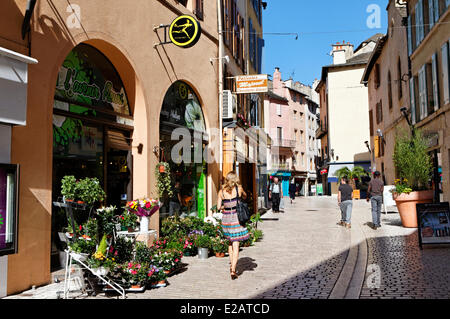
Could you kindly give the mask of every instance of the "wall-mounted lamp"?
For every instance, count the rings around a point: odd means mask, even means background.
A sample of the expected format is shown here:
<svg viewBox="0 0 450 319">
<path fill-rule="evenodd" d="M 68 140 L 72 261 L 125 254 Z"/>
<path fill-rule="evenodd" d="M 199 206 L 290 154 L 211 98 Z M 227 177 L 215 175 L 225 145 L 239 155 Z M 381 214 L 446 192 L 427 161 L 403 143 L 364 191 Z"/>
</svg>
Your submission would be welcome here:
<svg viewBox="0 0 450 319">
<path fill-rule="evenodd" d="M 372 154 L 372 150 L 371 149 L 368 141 L 366 141 L 364 142 L 370 154 L 371 152 Z"/>
<path fill-rule="evenodd" d="M 225 56 L 221 59 L 224 59 L 227 64 L 230 62 L 230 59 L 228 55 Z M 214 60 L 218 60 L 221 58 L 210 58 L 210 62 L 212 65 Z"/>
</svg>

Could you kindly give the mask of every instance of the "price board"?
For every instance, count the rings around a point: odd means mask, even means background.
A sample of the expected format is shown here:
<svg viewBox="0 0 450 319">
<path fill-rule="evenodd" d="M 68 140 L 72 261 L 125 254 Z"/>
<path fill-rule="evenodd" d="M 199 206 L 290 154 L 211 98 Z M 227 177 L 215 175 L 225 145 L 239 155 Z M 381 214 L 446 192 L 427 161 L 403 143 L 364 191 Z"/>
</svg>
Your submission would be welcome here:
<svg viewBox="0 0 450 319">
<path fill-rule="evenodd" d="M 439 244 L 450 244 L 450 211 L 448 202 L 441 203 L 417 204 L 416 207 L 418 223 L 418 228 L 419 244 L 422 249 L 422 245 Z"/>
</svg>

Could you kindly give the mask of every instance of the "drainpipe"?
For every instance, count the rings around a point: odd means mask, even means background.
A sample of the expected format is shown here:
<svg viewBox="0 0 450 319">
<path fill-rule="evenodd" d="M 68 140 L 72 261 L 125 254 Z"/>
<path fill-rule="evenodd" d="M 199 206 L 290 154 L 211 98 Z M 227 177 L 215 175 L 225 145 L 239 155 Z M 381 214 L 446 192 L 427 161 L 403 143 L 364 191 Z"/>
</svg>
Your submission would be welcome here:
<svg viewBox="0 0 450 319">
<path fill-rule="evenodd" d="M 222 0 L 217 0 L 218 12 L 218 26 L 219 46 L 218 51 L 219 49 L 219 55 L 218 59 L 219 63 L 218 67 L 219 97 L 219 125 L 220 139 L 220 143 L 219 148 L 220 146 L 219 156 L 221 156 L 220 160 L 220 171 L 223 177 L 223 41 L 222 18 Z"/>
</svg>

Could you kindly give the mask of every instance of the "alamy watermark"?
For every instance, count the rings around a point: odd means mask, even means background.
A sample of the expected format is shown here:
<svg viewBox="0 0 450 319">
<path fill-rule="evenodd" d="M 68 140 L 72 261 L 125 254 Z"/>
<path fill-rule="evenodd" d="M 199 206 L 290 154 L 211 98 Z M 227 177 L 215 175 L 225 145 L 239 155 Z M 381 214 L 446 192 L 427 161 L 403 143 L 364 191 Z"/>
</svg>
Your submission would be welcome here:
<svg viewBox="0 0 450 319">
<path fill-rule="evenodd" d="M 381 270 L 379 265 L 375 264 L 371 264 L 367 266 L 367 271 L 365 271 L 369 274 L 366 279 L 367 287 L 370 289 L 379 289 L 381 286 Z"/>
<path fill-rule="evenodd" d="M 369 29 L 376 29 L 381 28 L 381 8 L 379 5 L 375 4 L 371 4 L 367 7 L 366 12 L 370 14 L 369 15 L 366 21 L 366 24 Z"/>
<path fill-rule="evenodd" d="M 71 14 L 67 17 L 66 22 L 67 28 L 72 29 L 81 28 L 81 9 L 79 5 L 75 4 L 69 4 L 66 8 L 66 12 Z"/>
</svg>

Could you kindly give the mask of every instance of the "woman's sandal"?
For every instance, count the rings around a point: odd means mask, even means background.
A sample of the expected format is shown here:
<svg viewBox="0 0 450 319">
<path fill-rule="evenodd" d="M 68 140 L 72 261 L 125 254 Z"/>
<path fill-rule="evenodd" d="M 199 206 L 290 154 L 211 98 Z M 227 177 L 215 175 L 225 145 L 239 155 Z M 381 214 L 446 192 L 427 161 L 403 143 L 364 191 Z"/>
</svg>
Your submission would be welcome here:
<svg viewBox="0 0 450 319">
<path fill-rule="evenodd" d="M 237 276 L 236 272 L 230 271 L 231 279 L 234 280 L 238 278 L 238 274 Z"/>
</svg>

